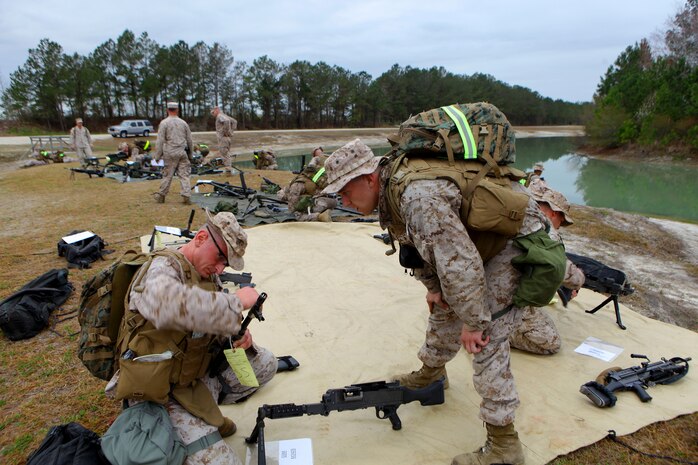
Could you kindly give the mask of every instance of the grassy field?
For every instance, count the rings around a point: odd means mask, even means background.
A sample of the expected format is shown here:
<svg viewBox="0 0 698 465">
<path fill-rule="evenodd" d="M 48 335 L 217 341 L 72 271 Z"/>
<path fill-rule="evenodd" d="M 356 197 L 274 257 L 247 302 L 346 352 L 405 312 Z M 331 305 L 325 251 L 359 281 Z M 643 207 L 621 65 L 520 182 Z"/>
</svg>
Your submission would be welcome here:
<svg viewBox="0 0 698 465">
<path fill-rule="evenodd" d="M 123 184 L 110 179 L 88 178 L 85 174 L 70 175 L 69 165 L 54 164 L 23 170 L 0 172 L 0 208 L 3 213 L 0 247 L 0 298 L 6 297 L 30 280 L 51 269 L 66 267 L 66 260 L 57 256 L 56 245 L 60 238 L 73 230 L 88 229 L 100 235 L 114 252 L 88 270 L 70 270 L 70 280 L 77 290 L 58 313 L 62 315 L 75 309 L 82 284 L 99 270 L 109 265 L 126 250 L 138 248 L 138 237 L 151 231 L 154 224 L 184 227 L 192 207 L 179 203 L 179 184 L 175 181 L 165 204 L 156 205 L 149 194 L 157 190 L 158 181 L 134 182 Z M 78 321 L 74 318 L 54 323 L 51 328 L 28 340 L 14 342 L 0 336 L 0 464 L 23 464 L 28 454 L 37 447 L 51 426 L 76 421 L 100 434 L 104 433 L 119 412 L 120 404 L 106 399 L 103 393 L 104 383 L 90 375 L 75 356 Z M 649 426 L 623 440 L 642 450 L 698 462 L 698 414 L 693 414 L 668 422 Z M 580 464 L 658 464 L 666 461 L 641 457 L 607 439 L 551 462 L 557 465 Z M 292 173 L 264 171 L 265 176 L 282 185 L 292 178 Z M 98 141 L 97 150 L 101 153 L 113 150 L 116 144 L 114 140 Z M 258 187 L 261 179 L 260 172 L 250 171 L 247 178 L 251 187 Z M 579 226 L 593 228 L 593 218 L 588 218 Z M 202 221 L 200 210 L 195 218 L 195 225 Z M 58 321 L 66 316 L 54 315 Z"/>
</svg>

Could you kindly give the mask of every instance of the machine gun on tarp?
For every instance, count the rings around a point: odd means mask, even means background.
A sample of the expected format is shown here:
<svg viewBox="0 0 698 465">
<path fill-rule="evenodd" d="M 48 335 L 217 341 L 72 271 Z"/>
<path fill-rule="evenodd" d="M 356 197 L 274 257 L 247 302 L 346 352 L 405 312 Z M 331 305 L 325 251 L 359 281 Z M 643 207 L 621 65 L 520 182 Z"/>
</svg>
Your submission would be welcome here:
<svg viewBox="0 0 698 465">
<path fill-rule="evenodd" d="M 635 366 L 624 369 L 620 367 L 615 367 L 605 370 L 593 381 L 586 383 L 580 387 L 580 392 L 587 396 L 597 407 L 613 407 L 617 400 L 614 391 L 634 391 L 642 402 L 648 402 L 653 399 L 644 389 L 658 385 L 672 384 L 682 378 L 687 374 L 689 367 L 688 363 L 692 358 L 674 357 L 668 360 L 664 358 L 657 362 L 651 362 L 647 356 L 638 354 L 631 354 L 631 358 L 642 358 L 646 360 L 639 366 Z"/>
<path fill-rule="evenodd" d="M 377 418 L 390 420 L 393 430 L 400 430 L 402 426 L 397 410 L 401 405 L 415 401 L 419 401 L 422 406 L 427 406 L 443 404 L 444 400 L 444 382 L 440 380 L 420 389 L 410 389 L 402 386 L 397 382 L 387 382 L 383 381 L 355 384 L 337 389 L 329 389 L 322 397 L 320 403 L 306 404 L 289 404 L 263 405 L 259 407 L 255 426 L 251 434 L 244 440 L 249 444 L 258 443 L 258 464 L 266 465 L 264 429 L 264 419 L 273 419 L 299 417 L 305 415 L 319 415 L 328 416 L 330 412 L 375 408 Z"/>
<path fill-rule="evenodd" d="M 230 196 L 242 199 L 244 199 L 256 193 L 254 189 L 247 187 L 243 172 L 239 172 L 241 186 L 237 186 L 229 183 L 222 183 L 210 180 L 198 180 L 194 186 L 195 190 L 199 185 L 209 185 L 213 187 L 214 193 L 225 196 Z"/>
<path fill-rule="evenodd" d="M 628 283 L 626 274 L 623 271 L 612 268 L 596 260 L 583 256 L 567 253 L 568 259 L 578 267 L 585 274 L 585 280 L 583 287 L 609 296 L 603 302 L 591 310 L 587 310 L 586 313 L 595 313 L 609 303 L 613 301 L 617 325 L 624 330 L 626 329 L 621 320 L 620 311 L 618 300 L 619 296 L 626 296 L 634 293 L 634 288 Z M 558 294 L 565 308 L 572 295 L 572 291 L 566 287 L 562 287 L 558 290 Z"/>
</svg>

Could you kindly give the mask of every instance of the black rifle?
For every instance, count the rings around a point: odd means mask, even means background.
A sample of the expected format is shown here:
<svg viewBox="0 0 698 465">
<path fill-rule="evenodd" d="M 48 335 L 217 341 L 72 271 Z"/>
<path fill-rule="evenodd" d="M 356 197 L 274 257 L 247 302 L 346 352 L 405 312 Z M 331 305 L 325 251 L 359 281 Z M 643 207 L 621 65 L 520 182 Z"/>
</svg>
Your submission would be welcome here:
<svg viewBox="0 0 698 465">
<path fill-rule="evenodd" d="M 388 245 L 390 244 L 390 237 L 388 233 L 381 233 L 383 234 L 379 234 L 373 235 L 373 238 L 380 240 L 385 244 Z"/>
<path fill-rule="evenodd" d="M 201 185 L 209 185 L 213 186 L 214 192 L 220 195 L 232 196 L 238 198 L 243 199 L 250 195 L 254 194 L 256 192 L 254 189 L 248 188 L 245 182 L 243 173 L 240 171 L 240 177 L 242 186 L 237 186 L 227 183 L 223 183 L 212 181 L 206 181 L 204 182 L 198 181 L 194 187 Z"/>
<path fill-rule="evenodd" d="M 74 178 L 74 173 L 81 173 L 88 174 L 89 178 L 91 178 L 93 174 L 99 177 L 104 177 L 104 173 L 103 170 L 99 169 L 76 168 L 75 168 L 70 168 L 71 174 L 71 178 Z"/>
<path fill-rule="evenodd" d="M 585 274 L 585 280 L 583 287 L 609 296 L 603 302 L 591 310 L 587 310 L 586 313 L 595 313 L 609 303 L 613 301 L 617 325 L 624 330 L 626 329 L 621 320 L 620 311 L 618 300 L 619 296 L 625 296 L 634 293 L 634 288 L 627 282 L 627 278 L 624 272 L 607 266 L 600 262 L 588 257 L 567 253 L 567 258 L 579 268 Z M 566 307 L 571 298 L 572 291 L 564 286 L 557 291 L 564 307 Z"/>
<path fill-rule="evenodd" d="M 642 365 L 623 369 L 616 367 L 606 370 L 599 375 L 595 381 L 590 381 L 580 387 L 580 392 L 584 394 L 598 407 L 613 407 L 617 400 L 614 391 L 634 391 L 639 397 L 642 402 L 648 402 L 653 399 L 644 389 L 657 384 L 671 384 L 679 380 L 687 374 L 689 367 L 688 363 L 692 358 L 674 357 L 668 360 L 664 358 L 657 362 L 650 363 L 649 358 L 644 355 L 631 354 L 631 358 L 643 358 L 647 361 L 640 364 Z"/>
<path fill-rule="evenodd" d="M 308 404 L 283 404 L 269 405 L 265 404 L 259 407 L 255 426 L 250 436 L 245 439 L 247 444 L 258 443 L 258 465 L 266 465 L 264 438 L 264 418 L 272 419 L 298 417 L 305 415 L 319 415 L 328 416 L 331 411 L 359 410 L 374 407 L 376 412 L 376 417 L 380 419 L 389 419 L 394 430 L 400 430 L 402 426 L 396 410 L 401 405 L 415 401 L 419 401 L 422 406 L 444 404 L 444 386 L 443 381 L 439 380 L 423 388 L 413 390 L 402 386 L 397 382 L 387 382 L 383 381 L 357 384 L 353 384 L 343 388 L 329 390 L 323 395 L 320 403 Z"/>
<path fill-rule="evenodd" d="M 286 202 L 274 197 L 267 196 L 259 194 L 255 197 L 259 199 L 286 205 Z M 355 210 L 346 207 L 340 206 L 336 206 L 331 209 L 336 210 L 342 211 L 356 215 L 361 215 L 361 213 Z"/>
<path fill-rule="evenodd" d="M 259 294 L 256 302 L 248 312 L 241 325 L 239 332 L 220 345 L 218 352 L 210 362 L 208 371 L 211 378 L 218 376 L 225 368 L 227 364 L 227 360 L 223 351 L 232 348 L 232 342 L 239 340 L 243 337 L 252 319 L 255 318 L 262 322 L 265 319 L 262 313 L 262 306 L 267 297 L 266 293 L 263 292 Z"/>
<path fill-rule="evenodd" d="M 222 273 L 217 277 L 224 283 L 231 282 L 238 285 L 242 288 L 243 287 L 255 287 L 255 285 L 252 281 L 252 274 L 248 272 L 238 273 L 226 273 Z"/>
</svg>

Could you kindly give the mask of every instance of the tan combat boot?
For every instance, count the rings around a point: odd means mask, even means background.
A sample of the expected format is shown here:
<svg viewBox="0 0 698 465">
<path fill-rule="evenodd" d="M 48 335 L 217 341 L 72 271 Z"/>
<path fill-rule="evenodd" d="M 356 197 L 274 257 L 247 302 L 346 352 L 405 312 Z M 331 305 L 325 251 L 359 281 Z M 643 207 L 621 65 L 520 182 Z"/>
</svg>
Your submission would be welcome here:
<svg viewBox="0 0 698 465">
<path fill-rule="evenodd" d="M 191 203 L 190 197 L 186 196 L 182 196 L 182 203 L 186 205 L 192 204 Z"/>
<path fill-rule="evenodd" d="M 332 218 L 329 210 L 325 210 L 317 215 L 317 221 L 322 222 L 332 222 Z"/>
<path fill-rule="evenodd" d="M 523 450 L 513 423 L 505 426 L 496 426 L 486 422 L 487 434 L 487 439 L 485 445 L 472 453 L 461 454 L 453 458 L 452 465 L 484 465 L 499 464 L 520 465 L 524 465 L 524 457 Z"/>
<path fill-rule="evenodd" d="M 443 379 L 444 389 L 448 388 L 449 384 L 445 366 L 437 367 L 434 368 L 424 365 L 417 371 L 412 371 L 411 373 L 397 376 L 393 379 L 398 382 L 403 386 L 412 389 L 419 389 L 427 386 L 438 380 Z"/>
<path fill-rule="evenodd" d="M 165 199 L 165 196 L 164 196 L 159 193 L 154 193 L 153 196 L 157 204 L 158 203 L 164 203 Z"/>
<path fill-rule="evenodd" d="M 236 432 L 237 428 L 235 423 L 229 417 L 224 417 L 224 424 L 218 428 L 218 430 L 222 437 L 225 438 L 231 436 Z"/>
</svg>

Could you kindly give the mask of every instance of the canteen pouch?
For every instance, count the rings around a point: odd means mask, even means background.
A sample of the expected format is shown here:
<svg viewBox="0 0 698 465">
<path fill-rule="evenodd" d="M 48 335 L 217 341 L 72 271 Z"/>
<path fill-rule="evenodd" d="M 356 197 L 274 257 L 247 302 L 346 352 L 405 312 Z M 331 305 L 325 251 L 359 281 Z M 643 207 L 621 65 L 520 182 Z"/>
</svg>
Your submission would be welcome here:
<svg viewBox="0 0 698 465">
<path fill-rule="evenodd" d="M 565 275 L 567 258 L 563 244 L 550 238 L 545 230 L 539 230 L 533 233 L 513 239 L 514 245 L 523 250 L 522 254 L 513 258 L 510 263 L 521 273 L 519 285 L 513 297 L 513 305 L 519 308 L 530 306 L 541 307 L 549 304 L 563 280 Z"/>
<path fill-rule="evenodd" d="M 116 391 L 116 396 L 117 400 L 125 399 L 151 401 L 160 404 L 164 404 L 169 400 L 170 385 L 169 380 L 174 360 L 172 358 L 165 360 L 154 362 L 148 362 L 122 358 L 119 361 L 120 373 Z"/>
<path fill-rule="evenodd" d="M 528 195 L 497 184 L 486 179 L 482 179 L 475 188 L 469 206 L 466 226 L 476 231 L 486 231 L 498 234 L 510 238 L 515 236 L 521 228 L 529 200 Z"/>
</svg>

